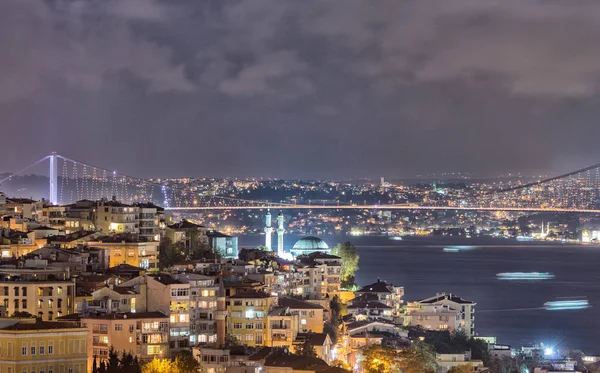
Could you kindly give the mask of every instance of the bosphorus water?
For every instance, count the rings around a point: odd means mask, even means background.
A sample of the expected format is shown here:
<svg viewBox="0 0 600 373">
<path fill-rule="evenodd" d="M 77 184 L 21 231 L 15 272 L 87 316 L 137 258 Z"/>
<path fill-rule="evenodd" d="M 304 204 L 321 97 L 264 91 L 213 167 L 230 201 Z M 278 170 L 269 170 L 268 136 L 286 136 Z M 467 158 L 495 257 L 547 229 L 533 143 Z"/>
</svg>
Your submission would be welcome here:
<svg viewBox="0 0 600 373">
<path fill-rule="evenodd" d="M 324 240 L 331 246 L 339 242 L 350 241 L 356 246 L 360 255 L 359 269 L 355 280 L 361 286 L 375 281 L 379 278 L 405 288 L 405 300 L 414 301 L 445 291 L 477 302 L 475 322 L 476 333 L 481 336 L 496 336 L 499 343 L 511 344 L 516 347 L 536 342 L 582 349 L 587 353 L 600 353 L 600 343 L 597 336 L 600 325 L 598 309 L 600 305 L 600 246 L 551 243 L 524 243 L 512 240 L 494 239 L 465 239 L 437 237 L 409 238 L 399 241 L 384 237 L 353 237 L 323 236 Z M 545 302 L 565 297 L 586 297 L 592 308 L 577 310 L 548 311 L 543 308 Z M 503 272 L 552 272 L 555 278 L 536 281 L 505 281 L 497 279 L 496 274 Z M 264 236 L 240 236 L 240 247 L 251 247 L 261 243 Z M 298 237 L 286 236 L 286 247 L 292 245 Z"/>
</svg>

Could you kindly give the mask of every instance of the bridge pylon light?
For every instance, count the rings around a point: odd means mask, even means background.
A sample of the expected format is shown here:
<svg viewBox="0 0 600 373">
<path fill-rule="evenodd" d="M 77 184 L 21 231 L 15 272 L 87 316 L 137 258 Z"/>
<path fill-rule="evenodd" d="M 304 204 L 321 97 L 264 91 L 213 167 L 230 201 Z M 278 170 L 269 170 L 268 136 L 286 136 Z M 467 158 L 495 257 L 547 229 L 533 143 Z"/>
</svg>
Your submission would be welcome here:
<svg viewBox="0 0 600 373">
<path fill-rule="evenodd" d="M 59 205 L 58 197 L 57 162 L 57 156 L 56 152 L 52 152 L 49 156 L 49 177 L 50 181 L 49 186 L 49 201 L 51 205 Z"/>
</svg>

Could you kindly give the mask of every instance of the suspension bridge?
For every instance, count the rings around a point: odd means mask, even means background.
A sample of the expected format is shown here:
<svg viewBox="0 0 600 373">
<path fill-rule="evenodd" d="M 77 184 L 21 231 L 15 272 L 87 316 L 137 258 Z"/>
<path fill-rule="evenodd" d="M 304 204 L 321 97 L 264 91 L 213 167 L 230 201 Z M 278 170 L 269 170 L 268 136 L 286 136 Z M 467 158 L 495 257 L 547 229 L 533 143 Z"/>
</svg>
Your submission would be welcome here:
<svg viewBox="0 0 600 373">
<path fill-rule="evenodd" d="M 270 208 L 277 209 L 310 209 L 314 210 L 331 209 L 375 209 L 416 211 L 421 210 L 499 211 L 518 212 L 545 212 L 600 213 L 600 163 L 565 174 L 533 182 L 496 187 L 477 185 L 467 192 L 441 201 L 431 201 L 418 204 L 409 203 L 376 204 L 336 203 L 326 204 L 281 202 L 244 199 L 229 195 L 218 195 L 210 187 L 202 189 L 191 179 L 146 179 L 133 176 L 73 159 L 56 153 L 52 153 L 1 179 L 0 186 L 8 185 L 32 170 L 45 169 L 49 182 L 47 197 L 48 202 L 53 205 L 65 205 L 81 200 L 115 199 L 127 204 L 140 203 L 151 203 L 161 206 L 167 210 L 184 211 L 223 210 L 249 210 Z"/>
</svg>

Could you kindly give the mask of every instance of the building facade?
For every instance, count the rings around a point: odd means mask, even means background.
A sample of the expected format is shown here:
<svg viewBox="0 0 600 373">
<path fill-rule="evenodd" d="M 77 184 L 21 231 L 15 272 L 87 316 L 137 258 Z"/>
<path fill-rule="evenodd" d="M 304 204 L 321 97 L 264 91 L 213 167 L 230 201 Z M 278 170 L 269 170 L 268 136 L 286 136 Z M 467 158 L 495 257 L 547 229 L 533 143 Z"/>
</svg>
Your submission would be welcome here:
<svg viewBox="0 0 600 373">
<path fill-rule="evenodd" d="M 39 321 L 32 319 L 25 320 L 13 319 L 0 319 L 0 371 L 4 373 L 86 373 L 88 360 L 87 353 L 88 329 L 77 327 L 70 323 Z"/>
<path fill-rule="evenodd" d="M 169 345 L 169 317 L 161 312 L 144 312 L 134 313 L 128 312 L 126 313 L 117 313 L 95 316 L 81 317 L 81 323 L 88 331 L 87 352 L 88 366 L 91 372 L 92 360 L 96 358 L 98 363 L 108 359 L 109 351 L 111 347 L 120 352 L 130 353 L 143 362 L 151 360 L 155 357 L 162 358 L 170 356 Z"/>
<path fill-rule="evenodd" d="M 58 317 L 71 314 L 74 310 L 75 284 L 74 279 L 70 278 L 68 269 L 52 268 L 15 268 L 11 269 L 5 268 L 0 269 L 0 293 L 1 305 L 7 310 L 8 316 L 17 313 L 27 313 L 46 321 L 51 321 Z"/>
</svg>

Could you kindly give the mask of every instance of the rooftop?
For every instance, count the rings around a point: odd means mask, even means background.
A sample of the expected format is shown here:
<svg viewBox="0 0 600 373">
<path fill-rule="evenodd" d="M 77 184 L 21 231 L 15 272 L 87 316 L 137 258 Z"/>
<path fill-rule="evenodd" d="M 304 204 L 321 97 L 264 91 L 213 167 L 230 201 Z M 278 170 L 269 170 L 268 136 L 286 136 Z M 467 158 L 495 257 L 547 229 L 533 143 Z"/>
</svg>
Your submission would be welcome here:
<svg viewBox="0 0 600 373">
<path fill-rule="evenodd" d="M 296 342 L 298 342 L 302 343 L 308 340 L 308 344 L 312 345 L 313 346 L 321 346 L 325 345 L 328 335 L 327 333 L 298 333 L 296 338 Z"/>
<path fill-rule="evenodd" d="M 442 301 L 443 300 L 447 300 L 460 304 L 468 304 L 475 305 L 475 302 L 469 301 L 455 295 L 456 294 L 441 292 L 443 293 L 439 293 L 432 297 L 421 300 L 419 303 L 425 303 L 430 304 Z"/>
<path fill-rule="evenodd" d="M 321 306 L 316 304 L 293 298 L 285 298 L 281 297 L 283 298 L 279 298 L 278 302 L 279 306 L 285 307 L 289 307 L 291 309 L 324 309 Z"/>
<path fill-rule="evenodd" d="M 169 316 L 157 311 L 155 312 L 139 312 L 133 313 L 129 312 L 125 313 L 114 313 L 106 314 L 95 316 L 81 316 L 81 319 L 91 319 L 114 320 L 137 319 L 164 319 L 169 317 Z"/>
<path fill-rule="evenodd" d="M 241 292 L 229 297 L 231 299 L 247 299 L 251 298 L 258 299 L 264 299 L 269 298 L 272 296 L 267 293 L 262 291 L 252 290 L 247 290 L 249 291 L 245 291 Z"/>
<path fill-rule="evenodd" d="M 149 277 L 150 277 L 164 285 L 181 284 L 183 284 L 183 282 L 174 278 L 170 275 L 169 274 L 159 273 L 161 274 L 149 275 Z"/>
<path fill-rule="evenodd" d="M 71 323 L 67 322 L 53 321 L 43 321 L 37 320 L 34 322 L 18 322 L 14 324 L 6 326 L 0 328 L 0 330 L 12 331 L 31 330 L 44 330 L 67 329 L 85 329 L 83 328 L 76 327 Z"/>
<path fill-rule="evenodd" d="M 364 286 L 364 287 L 357 291 L 355 292 L 358 293 L 391 293 L 390 289 L 388 287 L 392 285 L 388 284 L 384 281 L 382 281 L 378 279 L 378 281 L 372 284 Z"/>
<path fill-rule="evenodd" d="M 168 226 L 168 228 L 173 229 L 190 229 L 201 228 L 205 228 L 204 226 L 196 224 L 184 219 L 184 220 L 181 221 Z"/>
</svg>

